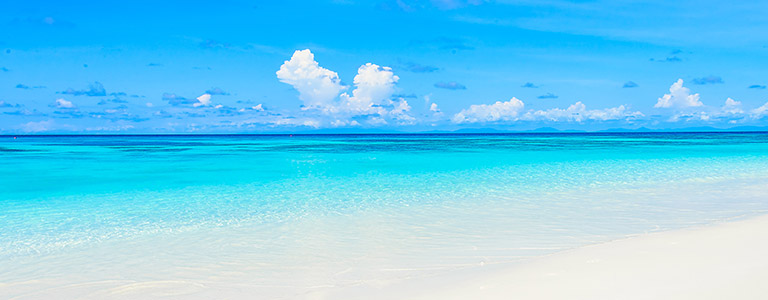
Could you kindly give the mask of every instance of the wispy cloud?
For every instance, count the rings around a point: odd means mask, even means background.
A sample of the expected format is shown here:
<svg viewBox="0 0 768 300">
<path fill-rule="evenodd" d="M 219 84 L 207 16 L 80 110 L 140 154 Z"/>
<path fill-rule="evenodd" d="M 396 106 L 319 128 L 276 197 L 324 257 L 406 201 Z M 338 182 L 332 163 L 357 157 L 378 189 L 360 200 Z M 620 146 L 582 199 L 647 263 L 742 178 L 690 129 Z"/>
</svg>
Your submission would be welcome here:
<svg viewBox="0 0 768 300">
<path fill-rule="evenodd" d="M 764 85 L 760 85 L 754 84 L 756 85 L 751 85 L 747 88 L 752 89 L 766 89 L 766 86 Z"/>
<path fill-rule="evenodd" d="M 623 88 L 633 88 L 638 87 L 638 84 L 632 81 L 627 81 L 629 82 L 624 83 L 622 87 Z"/>
<path fill-rule="evenodd" d="M 439 70 L 439 68 L 434 66 L 418 64 L 419 63 L 410 62 L 408 62 L 403 65 L 404 69 L 411 72 L 418 73 L 429 73 L 434 72 Z"/>
<path fill-rule="evenodd" d="M 106 96 L 107 94 L 105 89 L 101 83 L 97 81 L 89 85 L 87 89 L 77 90 L 70 88 L 66 90 L 61 92 L 61 94 L 65 94 L 77 96 L 81 96 L 81 95 L 93 97 L 102 96 Z"/>
<path fill-rule="evenodd" d="M 724 82 L 721 77 L 713 75 L 708 76 L 699 78 L 695 78 L 691 81 L 695 84 L 700 85 L 715 84 L 719 84 L 724 83 Z"/>
<path fill-rule="evenodd" d="M 546 93 L 546 94 L 538 96 L 537 98 L 540 99 L 554 99 L 558 98 L 558 96 L 552 93 Z"/>
<path fill-rule="evenodd" d="M 669 62 L 667 63 L 681 62 L 683 61 L 680 57 L 676 56 L 671 56 L 661 59 L 657 59 L 651 58 L 650 61 L 661 62 Z"/>
<path fill-rule="evenodd" d="M 21 116 L 43 116 L 47 115 L 35 109 L 31 110 L 25 109 L 21 109 L 23 110 L 19 110 L 8 112 L 4 112 L 2 113 L 6 115 Z"/>
<path fill-rule="evenodd" d="M 412 45 L 420 46 L 424 46 L 435 49 L 443 50 L 447 50 L 453 53 L 457 53 L 461 51 L 475 50 L 475 47 L 469 43 L 466 39 L 454 37 L 439 37 L 439 38 L 427 40 L 415 40 L 411 41 Z"/>
<path fill-rule="evenodd" d="M 393 94 L 392 97 L 397 98 L 412 98 L 414 99 L 419 97 L 416 94 L 412 93 L 408 94 Z"/>
<path fill-rule="evenodd" d="M 527 82 L 524 84 L 520 86 L 523 88 L 538 88 L 540 87 L 531 82 Z"/>
<path fill-rule="evenodd" d="M 4 101 L 0 100 L 0 108 L 17 108 L 22 106 L 19 104 L 11 104 Z"/>
<path fill-rule="evenodd" d="M 214 87 L 205 91 L 206 94 L 215 95 L 230 95 L 230 94 L 222 89 L 217 87 Z"/>
<path fill-rule="evenodd" d="M 164 93 L 161 98 L 162 100 L 167 101 L 170 105 L 175 106 L 183 105 L 188 104 L 193 104 L 198 102 L 197 99 L 192 99 L 176 95 L 175 93 Z"/>
<path fill-rule="evenodd" d="M 454 81 L 450 81 L 452 82 L 439 82 L 434 84 L 435 87 L 444 89 L 455 90 L 465 90 L 466 86 Z"/>
<path fill-rule="evenodd" d="M 440 49 L 450 50 L 454 52 L 461 50 L 473 50 L 476 48 L 470 45 L 466 40 L 459 38 L 442 37 L 436 40 L 436 42 Z"/>
<path fill-rule="evenodd" d="M 44 86 L 30 86 L 22 84 L 17 84 L 15 87 L 15 88 L 28 90 L 29 89 L 41 89 L 46 87 Z"/>
</svg>

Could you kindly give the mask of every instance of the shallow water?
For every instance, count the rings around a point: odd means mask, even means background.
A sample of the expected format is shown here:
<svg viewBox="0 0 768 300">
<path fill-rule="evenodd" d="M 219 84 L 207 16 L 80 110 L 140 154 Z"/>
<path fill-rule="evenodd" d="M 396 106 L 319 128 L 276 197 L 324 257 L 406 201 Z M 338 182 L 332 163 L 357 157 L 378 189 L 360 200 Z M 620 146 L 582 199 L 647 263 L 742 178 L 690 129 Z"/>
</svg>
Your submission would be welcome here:
<svg viewBox="0 0 768 300">
<path fill-rule="evenodd" d="M 611 134 L 402 135 L 188 136 L 44 136 L 0 137 L 0 283 L 0 296 L 43 297 L 48 293 L 78 297 L 127 296 L 151 292 L 203 295 L 207 292 L 257 291 L 263 295 L 291 297 L 308 290 L 432 275 L 459 268 L 510 262 L 639 233 L 678 228 L 767 211 L 768 203 L 768 133 L 623 133 Z"/>
</svg>

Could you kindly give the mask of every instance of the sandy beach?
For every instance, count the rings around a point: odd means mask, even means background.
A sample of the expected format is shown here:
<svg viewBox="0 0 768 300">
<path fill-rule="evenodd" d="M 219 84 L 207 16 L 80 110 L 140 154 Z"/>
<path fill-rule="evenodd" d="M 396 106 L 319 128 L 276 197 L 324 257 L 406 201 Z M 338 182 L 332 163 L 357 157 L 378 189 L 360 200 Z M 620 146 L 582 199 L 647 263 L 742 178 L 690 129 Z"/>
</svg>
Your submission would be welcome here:
<svg viewBox="0 0 768 300">
<path fill-rule="evenodd" d="M 538 258 L 513 266 L 487 266 L 458 271 L 448 275 L 377 286 L 365 285 L 339 291 L 311 294 L 307 298 L 318 299 L 578 299 L 764 299 L 768 292 L 768 215 L 754 218 L 679 230 L 642 235 L 576 249 Z"/>
</svg>

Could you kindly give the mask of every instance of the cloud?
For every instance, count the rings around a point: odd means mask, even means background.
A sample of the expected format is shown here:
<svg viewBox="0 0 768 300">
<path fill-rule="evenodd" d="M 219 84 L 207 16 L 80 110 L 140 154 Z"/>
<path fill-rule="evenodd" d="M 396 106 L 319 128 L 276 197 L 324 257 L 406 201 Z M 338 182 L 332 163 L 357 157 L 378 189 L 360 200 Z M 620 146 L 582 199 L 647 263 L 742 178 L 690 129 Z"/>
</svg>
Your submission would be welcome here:
<svg viewBox="0 0 768 300">
<path fill-rule="evenodd" d="M 565 109 L 557 108 L 529 112 L 520 118 L 526 120 L 564 121 L 569 122 L 582 122 L 588 120 L 600 121 L 617 120 L 632 118 L 638 118 L 644 116 L 641 112 L 637 111 L 631 112 L 623 105 L 618 107 L 595 110 L 587 110 L 585 105 L 581 102 L 577 102 Z"/>
<path fill-rule="evenodd" d="M 721 77 L 712 75 L 700 78 L 696 78 L 692 80 L 694 84 L 700 85 L 713 84 L 724 83 Z"/>
<path fill-rule="evenodd" d="M 295 52 L 290 60 L 284 62 L 277 74 L 278 79 L 282 82 L 290 84 L 299 92 L 299 97 L 305 104 L 302 110 L 319 112 L 323 114 L 322 120 L 328 121 L 332 126 L 352 126 L 354 121 L 358 123 L 364 122 L 370 125 L 376 125 L 387 124 L 387 120 L 394 120 L 401 124 L 409 124 L 416 120 L 408 114 L 411 108 L 403 98 L 394 102 L 393 97 L 399 77 L 395 75 L 390 67 L 386 67 L 371 63 L 367 63 L 359 67 L 353 81 L 354 91 L 338 94 L 343 90 L 349 88 L 342 84 L 336 72 L 320 67 L 309 49 Z"/>
<path fill-rule="evenodd" d="M 346 93 L 340 95 L 341 102 L 339 107 L 341 111 L 351 112 L 359 114 L 362 113 L 383 113 L 381 106 L 387 100 L 391 97 L 395 90 L 395 84 L 400 78 L 394 74 L 389 67 L 381 67 L 375 64 L 368 63 L 358 68 L 358 73 L 354 79 L 355 90 L 352 91 L 352 96 Z"/>
<path fill-rule="evenodd" d="M 623 105 L 611 108 L 592 110 L 588 110 L 582 102 L 577 102 L 565 109 L 557 108 L 524 112 L 524 103 L 517 98 L 513 98 L 506 102 L 499 102 L 489 105 L 472 105 L 467 109 L 463 110 L 452 117 L 453 122 L 458 124 L 465 123 L 478 123 L 502 121 L 540 121 L 563 122 L 581 122 L 589 120 L 594 121 L 629 120 L 645 117 L 640 111 L 630 111 Z"/>
<path fill-rule="evenodd" d="M 4 101 L 0 100 L 0 108 L 18 108 L 22 106 L 19 104 L 11 104 Z"/>
<path fill-rule="evenodd" d="M 211 94 L 207 94 L 207 93 L 196 98 L 198 102 L 193 104 L 193 107 L 208 106 L 211 104 Z"/>
<path fill-rule="evenodd" d="M 467 43 L 465 40 L 457 38 L 441 37 L 436 41 L 440 49 L 446 50 L 450 50 L 454 53 L 460 50 L 474 50 L 475 48 Z"/>
<path fill-rule="evenodd" d="M 765 103 L 765 104 L 757 108 L 750 111 L 752 118 L 756 119 L 760 119 L 766 116 L 768 116 L 768 102 Z"/>
<path fill-rule="evenodd" d="M 687 122 L 694 121 L 702 121 L 707 122 L 712 120 L 713 116 L 706 112 L 702 111 L 692 112 L 679 113 L 672 116 L 668 121 L 671 122 L 678 122 L 683 121 Z"/>
<path fill-rule="evenodd" d="M 150 63 L 146 65 L 149 67 L 159 67 L 163 66 L 163 64 L 157 63 Z"/>
<path fill-rule="evenodd" d="M 206 94 L 215 95 L 230 95 L 229 93 L 217 87 L 214 87 L 210 89 L 205 91 Z"/>
<path fill-rule="evenodd" d="M 673 83 L 669 89 L 670 93 L 662 96 L 653 107 L 658 108 L 668 108 L 675 107 L 682 108 L 703 106 L 703 103 L 698 99 L 700 98 L 699 94 L 690 94 L 690 89 L 683 87 L 683 79 L 679 79 L 674 83 Z"/>
<path fill-rule="evenodd" d="M 729 97 L 730 98 L 727 98 L 723 107 L 722 106 L 722 110 L 724 113 L 731 114 L 743 114 L 744 112 L 741 108 L 741 102 L 733 99 Z"/>
<path fill-rule="evenodd" d="M 29 89 L 38 89 L 45 88 L 45 86 L 29 86 L 22 84 L 17 84 L 15 87 L 15 88 L 28 90 Z"/>
<path fill-rule="evenodd" d="M 112 99 L 103 99 L 98 102 L 97 105 L 103 105 L 111 103 L 129 103 L 128 101 L 118 98 L 114 98 Z"/>
<path fill-rule="evenodd" d="M 30 122 L 20 125 L 20 129 L 25 132 L 39 132 L 51 130 L 55 125 L 54 121 L 52 120 L 44 120 L 46 121 Z"/>
<path fill-rule="evenodd" d="M 766 89 L 766 86 L 764 85 L 751 85 L 747 88 L 754 89 Z"/>
<path fill-rule="evenodd" d="M 636 83 L 632 81 L 629 81 L 623 84 L 622 88 L 633 88 L 638 87 L 638 83 L 637 85 Z"/>
<path fill-rule="evenodd" d="M 393 94 L 392 97 L 397 98 L 418 98 L 418 97 L 415 93 L 411 93 L 409 94 Z"/>
<path fill-rule="evenodd" d="M 319 128 L 320 126 L 320 122 L 316 120 L 312 119 L 290 119 L 286 118 L 284 119 L 278 119 L 280 120 L 274 122 L 273 125 L 279 126 L 283 125 L 302 126 L 314 128 Z"/>
<path fill-rule="evenodd" d="M 22 109 L 24 110 L 19 110 L 8 112 L 4 112 L 2 113 L 6 115 L 25 116 L 44 116 L 46 115 L 42 113 L 35 109 L 31 111 L 27 109 Z"/>
<path fill-rule="evenodd" d="M 437 104 L 435 103 L 431 103 L 429 110 L 435 113 L 439 113 L 440 111 L 440 109 L 439 109 Z"/>
<path fill-rule="evenodd" d="M 524 84 L 520 86 L 523 88 L 537 88 L 540 87 L 531 82 L 527 82 Z"/>
<path fill-rule="evenodd" d="M 416 119 L 407 113 L 411 110 L 411 108 L 405 99 L 397 102 L 392 102 L 393 108 L 388 112 L 389 116 L 398 122 L 398 125 L 409 125 L 415 123 Z"/>
<path fill-rule="evenodd" d="M 82 95 L 94 97 L 97 96 L 105 96 L 107 95 L 106 91 L 101 83 L 97 81 L 89 85 L 87 89 L 81 90 L 75 90 L 70 88 L 60 93 L 65 94 L 77 96 L 81 96 Z"/>
<path fill-rule="evenodd" d="M 408 71 L 416 73 L 429 73 L 434 72 L 440 70 L 437 67 L 428 65 L 422 65 L 417 63 L 411 62 L 409 62 L 404 64 L 403 68 Z"/>
<path fill-rule="evenodd" d="M 486 104 L 472 105 L 467 109 L 461 111 L 453 116 L 452 121 L 457 124 L 466 123 L 488 122 L 516 120 L 517 118 L 524 108 L 524 103 L 520 100 L 514 97 L 506 102 L 497 101 L 493 104 L 488 105 Z"/>
<path fill-rule="evenodd" d="M 683 121 L 688 122 L 692 121 L 711 122 L 719 122 L 726 121 L 732 125 L 741 121 L 746 121 L 750 116 L 754 119 L 759 119 L 761 112 L 760 108 L 753 110 L 748 115 L 742 108 L 742 103 L 729 97 L 719 109 L 711 108 L 707 110 L 687 111 L 680 112 L 670 117 L 669 122 L 678 122 Z"/>
<path fill-rule="evenodd" d="M 552 93 L 546 93 L 546 94 L 538 96 L 537 98 L 540 99 L 554 99 L 558 98 L 558 96 Z"/>
<path fill-rule="evenodd" d="M 170 104 L 174 106 L 176 106 L 188 104 L 194 104 L 200 102 L 196 99 L 192 99 L 179 96 L 173 93 L 163 93 L 162 98 L 162 100 L 166 101 Z"/>
<path fill-rule="evenodd" d="M 292 85 L 299 93 L 299 99 L 302 100 L 307 108 L 329 106 L 342 90 L 347 88 L 342 85 L 337 73 L 327 69 L 320 67 L 318 63 L 314 60 L 314 56 L 309 49 L 295 51 L 290 60 L 284 62 L 276 73 L 279 80 L 284 83 Z"/>
<path fill-rule="evenodd" d="M 66 99 L 58 98 L 60 99 L 56 99 L 54 104 L 53 105 L 54 107 L 64 109 L 72 109 L 77 107 L 70 101 L 64 100 Z"/>
<path fill-rule="evenodd" d="M 435 87 L 444 89 L 455 90 L 465 90 L 466 86 L 463 85 L 454 81 L 450 81 L 452 82 L 439 82 L 434 84 Z"/>
<path fill-rule="evenodd" d="M 4 67 L 0 67 L 0 71 L 5 72 L 9 72 L 10 70 L 8 68 Z"/>
<path fill-rule="evenodd" d="M 672 56 L 662 59 L 657 59 L 651 58 L 650 61 L 663 62 L 682 62 L 682 59 L 677 56 Z"/>
</svg>

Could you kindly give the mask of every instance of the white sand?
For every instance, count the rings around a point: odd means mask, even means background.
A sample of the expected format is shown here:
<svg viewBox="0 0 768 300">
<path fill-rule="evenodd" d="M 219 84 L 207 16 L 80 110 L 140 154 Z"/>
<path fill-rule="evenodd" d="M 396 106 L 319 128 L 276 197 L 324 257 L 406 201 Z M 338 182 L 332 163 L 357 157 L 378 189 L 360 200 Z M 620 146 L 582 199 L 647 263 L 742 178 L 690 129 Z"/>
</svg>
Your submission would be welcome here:
<svg viewBox="0 0 768 300">
<path fill-rule="evenodd" d="M 331 284 L 300 287 L 302 275 L 298 273 L 293 286 L 261 286 L 248 281 L 253 278 L 246 270 L 228 275 L 218 269 L 192 265 L 176 271 L 159 266 L 155 269 L 135 268 L 140 274 L 119 271 L 134 269 L 134 262 L 116 271 L 124 276 L 106 276 L 115 264 L 89 266 L 91 274 L 87 270 L 69 271 L 70 277 L 55 276 L 30 280 L 0 281 L 0 299 L 281 299 L 764 299 L 768 299 L 768 215 L 747 220 L 722 223 L 696 228 L 649 234 L 576 249 L 530 260 L 523 263 L 486 265 L 443 272 L 436 276 L 419 278 L 366 280 L 352 286 Z M 120 251 L 107 249 L 105 256 L 95 256 L 94 261 L 114 262 L 109 256 Z M 189 279 L 188 273 L 198 269 L 211 277 Z M 46 260 L 29 272 L 48 274 Z M 178 249 L 168 245 L 157 248 Z M 260 266 L 247 266 L 258 271 Z M 62 259 L 53 257 L 51 261 L 56 262 Z M 236 264 L 242 268 L 242 260 Z M 190 241 L 182 240 L 186 246 Z M 165 260 L 161 254 L 157 259 Z"/>
<path fill-rule="evenodd" d="M 314 299 L 768 299 L 768 215 L 751 219 L 718 224 L 697 228 L 649 234 L 581 248 L 531 260 L 527 263 L 511 266 L 488 266 L 456 271 L 451 274 L 430 278 L 408 280 L 398 283 L 365 284 L 340 290 L 329 289 L 305 296 Z"/>
</svg>

